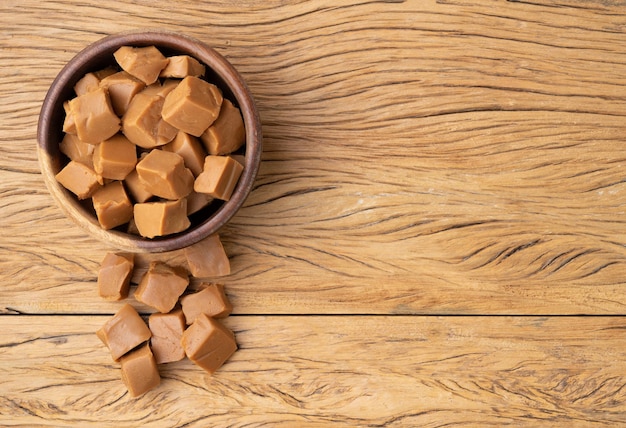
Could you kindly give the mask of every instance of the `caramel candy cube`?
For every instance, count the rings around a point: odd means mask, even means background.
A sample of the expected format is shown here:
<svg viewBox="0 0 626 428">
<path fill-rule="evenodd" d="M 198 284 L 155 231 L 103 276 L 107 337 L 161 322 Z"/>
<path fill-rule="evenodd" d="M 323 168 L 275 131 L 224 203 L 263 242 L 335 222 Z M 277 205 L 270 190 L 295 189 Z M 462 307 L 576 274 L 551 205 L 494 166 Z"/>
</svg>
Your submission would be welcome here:
<svg viewBox="0 0 626 428">
<path fill-rule="evenodd" d="M 212 202 L 214 198 L 209 195 L 193 191 L 186 197 L 187 203 L 187 215 L 189 216 L 199 211 L 208 205 Z"/>
<path fill-rule="evenodd" d="M 179 361 L 185 357 L 185 353 L 181 343 L 183 333 L 186 327 L 185 318 L 181 309 L 178 309 L 168 313 L 155 313 L 149 316 L 149 327 L 152 333 L 151 346 L 157 364 Z"/>
<path fill-rule="evenodd" d="M 129 351 L 150 339 L 151 335 L 150 330 L 144 321 L 133 307 L 128 304 L 124 304 L 124 306 L 95 333 L 108 348 L 114 361 L 118 361 L 120 357 L 129 352 Z"/>
<path fill-rule="evenodd" d="M 160 376 L 155 358 L 148 344 L 146 344 L 141 347 L 127 354 L 120 359 L 122 376 L 123 381 L 128 390 L 131 397 L 137 397 L 160 385 Z"/>
<path fill-rule="evenodd" d="M 126 137 L 120 134 L 116 135 L 102 142 L 96 146 L 93 155 L 93 162 L 95 170 L 101 177 L 117 180 L 123 180 L 130 172 L 134 170 L 137 159 L 136 146 L 129 141 Z"/>
<path fill-rule="evenodd" d="M 143 82 L 147 85 L 153 84 L 158 78 L 161 71 L 165 68 L 169 61 L 155 46 L 139 47 L 122 46 L 113 54 L 115 59 L 122 69 Z"/>
<path fill-rule="evenodd" d="M 71 134 L 76 134 L 76 125 L 74 119 L 73 112 L 72 114 L 69 101 L 64 101 L 63 106 L 65 113 L 64 123 L 62 128 L 63 132 Z"/>
<path fill-rule="evenodd" d="M 84 75 L 75 85 L 74 90 L 77 96 L 83 95 L 96 89 L 99 87 L 100 80 L 95 73 L 90 72 Z"/>
<path fill-rule="evenodd" d="M 187 324 L 192 324 L 201 313 L 213 318 L 224 318 L 231 314 L 233 308 L 226 295 L 222 284 L 202 284 L 207 287 L 198 292 L 181 297 L 182 310 Z"/>
<path fill-rule="evenodd" d="M 69 101 L 69 105 L 76 129 L 78 137 L 84 142 L 92 144 L 97 144 L 115 135 L 120 130 L 120 120 L 113 110 L 108 93 L 105 89 L 99 88 L 75 98 Z"/>
<path fill-rule="evenodd" d="M 97 280 L 99 296 L 104 299 L 117 301 L 126 298 L 128 295 L 134 264 L 134 256 L 131 254 L 121 254 L 107 253 L 100 266 Z"/>
<path fill-rule="evenodd" d="M 93 195 L 100 187 L 97 174 L 92 169 L 80 162 L 72 160 L 55 176 L 58 182 L 78 197 L 78 199 L 85 199 Z"/>
<path fill-rule="evenodd" d="M 115 73 L 116 71 L 113 67 L 108 67 L 104 69 L 94 72 L 90 72 L 86 74 L 75 84 L 74 89 L 77 95 L 79 96 L 92 91 L 98 89 L 102 80 L 108 76 Z"/>
<path fill-rule="evenodd" d="M 136 169 L 135 169 L 129 173 L 124 180 L 124 182 L 128 191 L 136 203 L 143 203 L 147 201 L 153 197 L 152 193 L 146 190 L 144 186 L 139 179 Z"/>
<path fill-rule="evenodd" d="M 162 119 L 161 113 L 163 105 L 165 99 L 158 95 L 152 95 L 140 93 L 133 97 L 125 114 L 122 119 L 122 131 L 129 140 L 138 146 L 149 149 L 169 143 L 176 135 L 178 130 Z"/>
<path fill-rule="evenodd" d="M 210 155 L 223 155 L 231 153 L 237 150 L 244 144 L 246 136 L 243 120 L 239 109 L 232 104 L 229 100 L 224 99 L 221 108 L 220 113 L 217 119 L 200 137 Z"/>
<path fill-rule="evenodd" d="M 213 234 L 195 244 L 184 248 L 184 253 L 190 273 L 194 277 L 199 278 L 225 276 L 230 274 L 230 264 L 229 260 L 218 234 Z"/>
<path fill-rule="evenodd" d="M 205 71 L 205 67 L 198 61 L 194 58 L 186 55 L 182 55 L 178 56 L 173 56 L 168 58 L 169 62 L 165 68 L 160 72 L 160 77 L 173 78 L 183 78 L 189 76 L 193 76 L 197 77 L 203 75 Z"/>
<path fill-rule="evenodd" d="M 143 184 L 145 189 L 152 194 L 166 199 L 175 200 L 186 197 L 193 189 L 194 176 L 192 172 L 185 167 L 183 158 L 179 155 L 172 152 L 160 150 L 153 150 L 136 164 L 136 169 L 140 180 Z"/>
<path fill-rule="evenodd" d="M 81 141 L 76 135 L 70 134 L 65 134 L 59 146 L 60 151 L 70 159 L 84 164 L 88 166 L 93 166 L 92 158 L 95 146 Z"/>
<path fill-rule="evenodd" d="M 168 94 L 163 105 L 162 113 L 163 119 L 181 131 L 185 132 L 194 136 L 199 137 L 218 117 L 223 98 L 220 90 L 214 85 L 194 76 L 187 76 L 179 83 L 177 87 Z"/>
<path fill-rule="evenodd" d="M 193 189 L 197 192 L 205 193 L 215 198 L 227 201 L 229 200 L 243 170 L 243 166 L 229 156 L 218 156 L 209 155 L 205 159 L 203 172 L 196 178 Z"/>
<path fill-rule="evenodd" d="M 185 166 L 190 169 L 195 176 L 199 175 L 202 172 L 204 161 L 206 154 L 199 140 L 195 137 L 183 132 L 179 132 L 173 140 L 173 141 L 162 147 L 165 150 L 179 154 L 184 160 Z"/>
<path fill-rule="evenodd" d="M 190 360 L 208 372 L 213 373 L 224 364 L 225 361 L 237 350 L 237 346 L 234 335 L 231 331 L 215 319 L 207 317 L 205 314 L 200 314 L 193 323 L 184 331 L 182 339 L 182 345 L 186 354 Z"/>
<path fill-rule="evenodd" d="M 107 184 L 95 192 L 92 197 L 93 205 L 99 222 L 102 227 L 108 230 L 128 222 L 133 216 L 133 206 L 125 191 L 122 182 L 118 181 L 114 181 Z"/>
<path fill-rule="evenodd" d="M 134 295 L 137 300 L 163 313 L 166 313 L 172 310 L 180 297 L 188 286 L 189 282 L 187 275 L 180 269 L 173 268 L 164 263 L 156 262 L 151 262 L 149 268 L 140 281 Z"/>
<path fill-rule="evenodd" d="M 162 84 L 158 81 L 151 85 L 147 86 L 142 90 L 141 94 L 148 95 L 158 95 L 164 98 L 178 85 L 179 81 L 172 79 L 165 79 Z"/>
<path fill-rule="evenodd" d="M 134 215 L 135 223 L 140 235 L 149 238 L 153 238 L 156 236 L 162 236 L 180 232 L 185 230 L 190 226 L 190 222 L 187 216 L 187 202 L 185 198 L 174 201 L 139 203 L 135 204 L 134 209 Z"/>
<path fill-rule="evenodd" d="M 108 90 L 113 109 L 117 115 L 122 116 L 127 110 L 131 100 L 138 93 L 145 88 L 145 84 L 140 80 L 134 77 L 125 71 L 121 71 L 106 77 L 100 81 L 99 86 Z"/>
</svg>

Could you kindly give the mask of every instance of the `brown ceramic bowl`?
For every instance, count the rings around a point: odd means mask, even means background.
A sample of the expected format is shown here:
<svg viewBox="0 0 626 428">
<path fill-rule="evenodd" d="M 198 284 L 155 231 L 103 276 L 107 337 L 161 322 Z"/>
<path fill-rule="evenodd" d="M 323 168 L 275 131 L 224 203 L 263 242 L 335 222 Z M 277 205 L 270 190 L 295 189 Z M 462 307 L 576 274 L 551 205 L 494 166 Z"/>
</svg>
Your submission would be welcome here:
<svg viewBox="0 0 626 428">
<path fill-rule="evenodd" d="M 126 33 L 108 36 L 96 42 L 77 54 L 61 71 L 53 82 L 45 98 L 40 114 L 37 133 L 39 161 L 45 182 L 54 199 L 70 218 L 97 238 L 119 249 L 136 252 L 158 252 L 175 250 L 191 245 L 216 232 L 230 220 L 240 208 L 250 191 L 258 170 L 262 149 L 262 134 L 259 116 L 248 88 L 241 76 L 227 60 L 213 49 L 194 39 L 178 34 L 157 31 Z M 185 232 L 151 239 L 141 237 L 118 230 L 105 230 L 100 227 L 92 208 L 81 202 L 58 183 L 55 176 L 68 161 L 58 148 L 63 136 L 62 128 L 64 119 L 63 102 L 74 97 L 73 85 L 88 72 L 96 71 L 115 64 L 113 54 L 118 48 L 125 45 L 134 46 L 155 45 L 166 56 L 186 54 L 195 58 L 206 66 L 205 78 L 219 87 L 225 96 L 240 108 L 246 130 L 246 145 L 237 153 L 245 155 L 244 169 L 229 201 L 217 201 L 190 217 L 191 225 Z"/>
</svg>

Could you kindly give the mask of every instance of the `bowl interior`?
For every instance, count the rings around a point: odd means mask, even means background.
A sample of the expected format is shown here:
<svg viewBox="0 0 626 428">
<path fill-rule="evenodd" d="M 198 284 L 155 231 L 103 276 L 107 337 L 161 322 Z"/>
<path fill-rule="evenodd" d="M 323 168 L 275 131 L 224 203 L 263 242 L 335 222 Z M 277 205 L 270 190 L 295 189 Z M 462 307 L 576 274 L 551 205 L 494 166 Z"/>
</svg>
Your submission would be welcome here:
<svg viewBox="0 0 626 428">
<path fill-rule="evenodd" d="M 86 48 L 75 56 L 60 72 L 49 89 L 41 109 L 38 128 L 38 152 L 41 169 L 48 188 L 56 201 L 69 217 L 97 238 L 120 249 L 137 252 L 158 252 L 178 249 L 191 245 L 216 232 L 229 221 L 242 205 L 251 189 L 259 167 L 262 141 L 260 120 L 252 97 L 242 77 L 226 59 L 213 49 L 194 39 L 182 35 L 163 32 L 141 32 L 120 34 L 106 37 Z M 205 79 L 219 87 L 225 96 L 240 109 L 246 130 L 246 143 L 238 153 L 245 156 L 244 170 L 233 192 L 231 199 L 227 202 L 216 200 L 200 211 L 190 216 L 191 226 L 186 231 L 162 237 L 148 239 L 118 230 L 105 230 L 100 227 L 90 203 L 81 202 L 71 193 L 58 183 L 55 176 L 68 161 L 58 148 L 64 134 L 62 128 L 65 115 L 62 103 L 76 96 L 73 87 L 78 80 L 88 72 L 96 71 L 115 64 L 113 53 L 123 45 L 134 46 L 155 46 L 166 56 L 186 54 L 195 58 L 206 66 Z"/>
</svg>

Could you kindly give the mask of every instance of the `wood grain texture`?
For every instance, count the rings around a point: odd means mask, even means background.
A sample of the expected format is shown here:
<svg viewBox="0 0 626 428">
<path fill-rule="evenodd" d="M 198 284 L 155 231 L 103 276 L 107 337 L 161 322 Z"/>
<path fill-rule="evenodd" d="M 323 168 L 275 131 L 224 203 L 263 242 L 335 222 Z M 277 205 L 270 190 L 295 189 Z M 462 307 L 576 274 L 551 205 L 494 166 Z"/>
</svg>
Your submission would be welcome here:
<svg viewBox="0 0 626 428">
<path fill-rule="evenodd" d="M 161 367 L 162 385 L 136 400 L 129 397 L 119 378 L 119 368 L 93 333 L 106 318 L 102 316 L 1 316 L 0 325 L 0 423 L 5 426 L 190 426 L 240 427 L 247 426 L 331 426 L 335 424 L 378 427 L 422 426 L 427 427 L 460 426 L 618 426 L 626 422 L 624 320 L 619 317 L 576 318 L 504 317 L 329 316 L 231 317 L 225 321 L 235 332 L 240 350 L 212 377 L 186 361 Z M 42 374 L 36 378 L 29 375 L 34 369 Z"/>
<path fill-rule="evenodd" d="M 626 236 L 625 231 L 626 2 L 617 0 L 573 0 L 245 1 L 75 0 L 4 0 L 0 7 L 0 425 L 6 426 L 372 426 L 619 426 L 625 424 Z M 53 203 L 41 178 L 35 150 L 37 115 L 49 84 L 72 55 L 106 34 L 151 27 L 182 32 L 212 45 L 238 68 L 255 96 L 263 123 L 264 153 L 258 180 L 243 209 L 220 234 L 231 259 L 232 274 L 222 279 L 237 314 L 225 321 L 235 331 L 241 350 L 213 377 L 204 374 L 187 361 L 162 368 L 163 386 L 139 399 L 130 400 L 104 347 L 93 333 L 121 305 L 96 298 L 96 270 L 108 249 L 71 223 Z M 135 281 L 154 257 L 182 264 L 180 252 L 159 256 L 139 255 Z"/>
<path fill-rule="evenodd" d="M 242 72 L 255 96 L 262 116 L 265 146 L 260 176 L 243 210 L 222 233 L 233 260 L 233 275 L 226 280 L 238 313 L 606 313 L 625 313 L 624 165 L 623 136 L 625 132 L 626 13 L 621 2 L 578 1 L 549 3 L 447 0 L 396 2 L 246 2 L 245 7 L 227 3 L 113 1 L 105 9 L 92 2 L 48 1 L 4 2 L 0 9 L 0 91 L 3 101 L 0 110 L 0 224 L 3 230 L 0 263 L 3 287 L 2 311 L 92 313 L 111 310 L 90 299 L 94 269 L 106 250 L 61 216 L 41 182 L 34 150 L 37 113 L 47 87 L 63 64 L 88 43 L 110 33 L 145 27 L 182 31 L 213 45 Z M 26 287 L 40 291 L 32 301 L 21 298 Z M 64 13 L 70 3 L 74 13 Z"/>
</svg>

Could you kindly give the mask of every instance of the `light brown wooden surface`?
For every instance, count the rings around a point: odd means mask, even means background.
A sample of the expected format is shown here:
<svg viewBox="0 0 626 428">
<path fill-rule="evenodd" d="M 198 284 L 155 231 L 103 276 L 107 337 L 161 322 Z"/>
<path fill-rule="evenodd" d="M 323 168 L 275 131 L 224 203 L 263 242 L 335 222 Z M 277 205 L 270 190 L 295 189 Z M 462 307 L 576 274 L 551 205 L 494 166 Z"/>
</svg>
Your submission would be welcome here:
<svg viewBox="0 0 626 428">
<path fill-rule="evenodd" d="M 626 150 L 626 3 L 619 1 L 554 0 L 545 2 L 460 0 L 389 2 L 340 2 L 76 1 L 4 0 L 0 10 L 0 426 L 50 426 L 325 426 L 335 424 L 368 426 L 523 425 L 617 426 L 626 423 L 624 342 L 626 303 Z M 258 180 L 243 209 L 221 233 L 234 273 L 222 280 L 236 310 L 227 322 L 235 330 L 241 349 L 215 376 L 205 375 L 187 362 L 163 368 L 163 386 L 139 399 L 130 399 L 94 332 L 119 305 L 97 299 L 94 274 L 107 249 L 66 219 L 45 190 L 35 153 L 37 116 L 47 88 L 66 61 L 85 46 L 107 34 L 142 28 L 180 31 L 212 45 L 240 70 L 256 99 L 263 123 L 264 153 Z M 178 253 L 162 256 L 176 263 Z"/>
<path fill-rule="evenodd" d="M 481 426 L 570 424 L 583 426 L 620 425 L 625 422 L 626 377 L 621 362 L 626 358 L 622 337 L 614 332 L 626 329 L 623 318 L 587 318 L 577 321 L 576 331 L 572 331 L 570 318 L 511 317 L 343 316 L 236 316 L 225 321 L 234 330 L 241 349 L 213 376 L 205 375 L 188 361 L 170 364 L 161 371 L 163 378 L 159 389 L 139 399 L 130 399 L 119 379 L 119 368 L 113 364 L 92 331 L 102 323 L 104 316 L 26 316 L 8 317 L 0 334 L 0 385 L 11 392 L 0 397 L 0 414 L 13 416 L 12 423 L 28 426 L 62 426 L 70 424 L 105 426 L 335 426 L 343 424 L 367 426 Z M 34 367 L 43 374 L 28 382 Z M 49 324 L 57 326 L 51 333 Z"/>
</svg>

